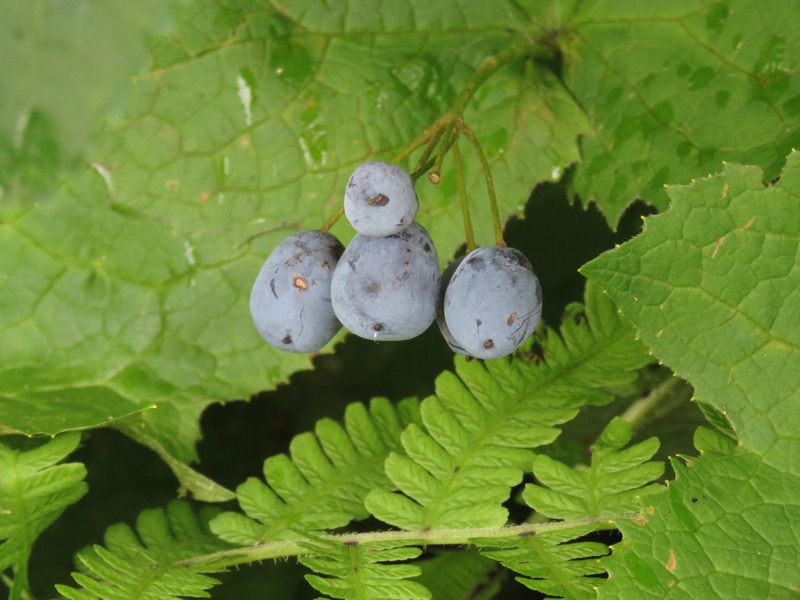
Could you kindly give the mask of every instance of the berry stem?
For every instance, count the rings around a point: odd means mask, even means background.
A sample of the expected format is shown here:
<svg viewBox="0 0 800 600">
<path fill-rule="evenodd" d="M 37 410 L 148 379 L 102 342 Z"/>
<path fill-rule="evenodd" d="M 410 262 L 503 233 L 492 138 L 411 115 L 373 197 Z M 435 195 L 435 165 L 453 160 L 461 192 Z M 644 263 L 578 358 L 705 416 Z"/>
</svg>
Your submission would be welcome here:
<svg viewBox="0 0 800 600">
<path fill-rule="evenodd" d="M 444 158 L 448 151 L 449 151 L 458 135 L 455 120 L 446 122 L 444 130 L 441 136 L 442 142 L 434 162 L 432 170 L 428 174 L 428 178 L 431 183 L 436 184 L 440 183 L 441 179 L 441 171 Z"/>
<path fill-rule="evenodd" d="M 436 159 L 430 157 L 424 164 L 420 165 L 412 172 L 410 174 L 411 179 L 415 182 L 432 168 Z"/>
<path fill-rule="evenodd" d="M 321 231 L 329 232 L 330 230 L 344 213 L 344 204 L 341 204 L 336 212 L 327 219 L 320 228 Z"/>
<path fill-rule="evenodd" d="M 429 156 L 441 136 L 444 126 L 450 119 L 450 114 L 445 114 L 422 132 L 413 140 L 406 145 L 390 162 L 397 164 L 410 156 L 415 151 L 421 147 L 426 146 L 425 152 L 423 153 L 423 157 Z M 422 157 L 417 164 L 417 168 L 421 162 L 424 162 Z"/>
<path fill-rule="evenodd" d="M 452 146 L 453 161 L 457 187 L 459 195 L 467 247 L 467 254 L 476 248 L 470 213 L 461 157 L 458 140 L 457 138 Z"/>
<path fill-rule="evenodd" d="M 415 172 L 419 170 L 422 166 L 428 162 L 433 151 L 441 139 L 445 131 L 445 122 L 443 119 L 442 121 L 430 138 L 423 152 L 420 156 L 415 167 Z"/>
<path fill-rule="evenodd" d="M 553 49 L 546 41 L 531 42 L 527 39 L 525 42 L 486 58 L 468 80 L 457 99 L 450 109 L 404 147 L 390 162 L 397 164 L 406 159 L 415 151 L 424 146 L 426 147 L 418 160 L 411 176 L 416 181 L 422 174 L 429 171 L 428 179 L 436 185 L 441 179 L 441 167 L 445 155 L 449 150 L 458 134 L 457 125 L 474 94 L 487 79 L 503 66 L 511 62 L 522 58 L 535 59 L 544 59 L 552 57 Z M 432 163 L 428 160 L 438 145 L 440 147 L 435 159 Z"/>
<path fill-rule="evenodd" d="M 486 183 L 495 234 L 495 239 L 497 247 L 505 247 L 502 228 L 493 181 L 489 164 L 484 152 L 475 134 L 463 120 L 459 120 L 458 125 L 459 132 L 464 134 L 471 144 L 479 159 Z"/>
</svg>

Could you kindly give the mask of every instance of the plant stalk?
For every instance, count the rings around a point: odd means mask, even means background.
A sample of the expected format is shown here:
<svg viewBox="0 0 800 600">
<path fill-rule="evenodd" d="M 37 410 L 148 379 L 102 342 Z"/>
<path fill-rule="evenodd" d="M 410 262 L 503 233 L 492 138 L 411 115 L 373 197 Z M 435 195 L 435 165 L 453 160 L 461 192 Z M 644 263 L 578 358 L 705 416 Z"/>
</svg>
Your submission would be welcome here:
<svg viewBox="0 0 800 600">
<path fill-rule="evenodd" d="M 477 247 L 476 246 L 471 220 L 468 196 L 465 183 L 462 163 L 458 140 L 457 138 L 452 147 L 454 169 L 462 214 L 467 248 L 467 254 Z"/>
<path fill-rule="evenodd" d="M 683 380 L 675 376 L 671 376 L 652 389 L 649 394 L 633 402 L 620 416 L 624 420 L 630 423 L 634 429 L 640 429 L 659 415 L 666 414 L 691 399 L 693 388 Z"/>
<path fill-rule="evenodd" d="M 367 544 L 385 541 L 395 541 L 423 545 L 469 545 L 476 539 L 505 539 L 520 536 L 528 536 L 583 527 L 587 525 L 596 525 L 598 530 L 615 529 L 617 521 L 640 517 L 640 513 L 624 513 L 620 514 L 571 520 L 490 528 L 473 528 L 418 531 L 405 531 L 401 530 L 333 535 L 322 535 L 324 539 L 345 544 Z M 210 572 L 238 565 L 266 560 L 310 554 L 300 540 L 287 540 L 232 549 L 182 560 L 177 564 L 188 567 L 199 567 Z"/>
<path fill-rule="evenodd" d="M 495 235 L 495 242 L 498 247 L 505 247 L 502 228 L 493 181 L 489 164 L 484 152 L 474 132 L 461 119 L 458 124 L 459 131 L 467 137 L 479 159 L 484 176 L 486 184 Z"/>
</svg>

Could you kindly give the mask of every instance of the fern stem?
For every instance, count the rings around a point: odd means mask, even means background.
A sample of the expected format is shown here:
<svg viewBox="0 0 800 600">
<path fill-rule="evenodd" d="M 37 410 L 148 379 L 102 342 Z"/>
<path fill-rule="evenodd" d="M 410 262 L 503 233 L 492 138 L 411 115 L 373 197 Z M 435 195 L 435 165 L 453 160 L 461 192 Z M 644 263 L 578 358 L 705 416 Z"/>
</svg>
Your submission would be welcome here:
<svg viewBox="0 0 800 600">
<path fill-rule="evenodd" d="M 339 535 L 323 534 L 320 538 L 344 544 L 367 544 L 385 541 L 406 542 L 410 544 L 430 546 L 435 545 L 469 545 L 473 539 L 507 539 L 519 536 L 529 536 L 584 527 L 588 525 L 596 525 L 598 530 L 616 529 L 616 521 L 634 519 L 640 517 L 640 513 L 623 513 L 619 514 L 571 520 L 532 524 L 526 524 L 494 528 L 437 529 L 424 531 L 411 531 L 399 530 L 343 534 Z M 179 562 L 182 566 L 193 567 L 208 572 L 248 563 L 309 554 L 309 550 L 302 545 L 302 539 L 267 543 L 225 550 L 202 556 L 193 557 Z"/>
<path fill-rule="evenodd" d="M 623 413 L 620 417 L 629 423 L 636 429 L 640 429 L 648 423 L 666 415 L 679 406 L 684 405 L 691 397 L 694 389 L 682 379 L 673 376 L 668 378 L 651 390 L 649 394 L 633 402 Z"/>
</svg>

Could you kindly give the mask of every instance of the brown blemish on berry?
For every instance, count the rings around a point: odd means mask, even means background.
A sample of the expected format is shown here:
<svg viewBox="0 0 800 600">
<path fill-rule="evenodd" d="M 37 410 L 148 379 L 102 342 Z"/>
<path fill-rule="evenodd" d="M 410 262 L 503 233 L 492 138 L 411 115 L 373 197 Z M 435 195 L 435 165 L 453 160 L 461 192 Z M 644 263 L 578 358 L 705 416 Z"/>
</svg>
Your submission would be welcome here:
<svg viewBox="0 0 800 600">
<path fill-rule="evenodd" d="M 292 343 L 292 341 L 293 341 L 291 336 L 287 334 L 282 340 L 282 343 L 287 345 Z"/>
<path fill-rule="evenodd" d="M 508 316 L 507 321 L 507 325 L 510 326 L 515 322 L 516 318 L 516 312 L 513 312 Z"/>
<path fill-rule="evenodd" d="M 298 289 L 300 293 L 305 292 L 308 288 L 308 284 L 304 278 L 296 274 L 293 278 L 293 286 Z"/>
<path fill-rule="evenodd" d="M 381 193 L 380 193 L 375 196 L 371 198 L 367 201 L 370 206 L 377 206 L 381 207 L 385 206 L 389 203 L 390 199 L 389 197 Z"/>
<path fill-rule="evenodd" d="M 373 325 L 372 328 L 375 332 L 379 332 L 383 330 L 384 327 L 383 326 L 381 323 L 377 323 Z"/>
<path fill-rule="evenodd" d="M 483 347 L 488 350 L 489 349 L 493 348 L 494 346 L 493 340 L 489 339 L 490 340 L 486 340 L 483 344 Z"/>
</svg>

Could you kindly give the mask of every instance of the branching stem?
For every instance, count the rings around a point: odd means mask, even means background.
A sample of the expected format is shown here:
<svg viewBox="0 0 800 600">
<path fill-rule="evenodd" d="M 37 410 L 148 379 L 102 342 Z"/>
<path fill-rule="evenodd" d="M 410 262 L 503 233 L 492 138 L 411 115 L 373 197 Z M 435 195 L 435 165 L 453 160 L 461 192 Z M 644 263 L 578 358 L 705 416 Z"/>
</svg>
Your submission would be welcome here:
<svg viewBox="0 0 800 600">
<path fill-rule="evenodd" d="M 503 66 L 520 58 L 543 59 L 550 58 L 554 50 L 547 43 L 526 41 L 518 45 L 486 58 L 468 80 L 452 107 L 402 149 L 390 162 L 397 164 L 404 160 L 421 147 L 424 149 L 411 173 L 412 180 L 416 181 L 427 171 L 430 182 L 437 184 L 441 181 L 441 168 L 445 155 L 449 152 L 460 133 L 464 132 L 462 126 L 463 113 L 474 95 L 484 82 Z M 502 232 L 499 228 L 494 192 L 489 174 L 486 185 L 491 186 L 490 201 L 493 207 L 497 244 L 503 246 Z M 343 206 L 319 228 L 328 232 L 343 214 Z M 479 157 L 483 157 L 481 162 L 484 173 L 488 173 L 488 163 L 480 150 Z M 476 144 L 478 139 L 472 135 L 471 143 Z M 430 159 L 436 150 L 435 158 Z"/>
</svg>

